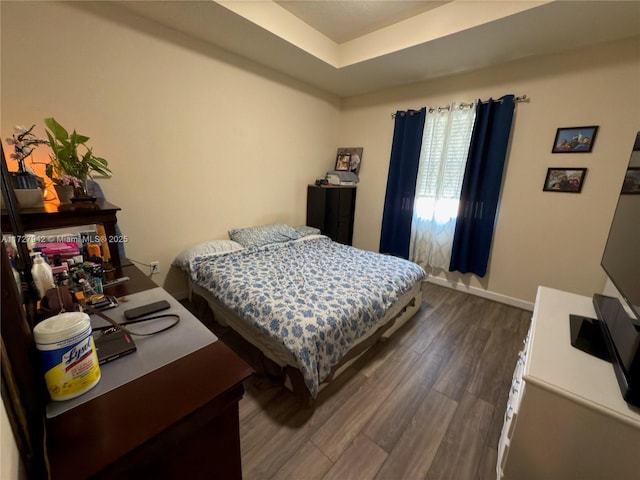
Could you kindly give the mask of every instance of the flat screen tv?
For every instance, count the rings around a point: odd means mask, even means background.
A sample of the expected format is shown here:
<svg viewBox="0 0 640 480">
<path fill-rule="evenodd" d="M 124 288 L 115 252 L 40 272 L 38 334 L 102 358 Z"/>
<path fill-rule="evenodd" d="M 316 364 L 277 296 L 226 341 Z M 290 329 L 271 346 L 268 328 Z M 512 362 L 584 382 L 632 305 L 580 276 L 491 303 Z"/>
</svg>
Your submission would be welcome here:
<svg viewBox="0 0 640 480">
<path fill-rule="evenodd" d="M 627 169 L 610 229 L 601 264 L 611 281 L 624 299 L 636 318 L 640 318 L 640 131 L 636 137 L 630 161 Z"/>
<path fill-rule="evenodd" d="M 620 388 L 626 401 L 635 405 L 640 405 L 640 132 L 638 132 L 623 183 L 620 188 L 620 193 L 601 262 L 602 267 L 619 293 L 619 298 L 600 295 L 594 295 L 594 304 Z"/>
</svg>

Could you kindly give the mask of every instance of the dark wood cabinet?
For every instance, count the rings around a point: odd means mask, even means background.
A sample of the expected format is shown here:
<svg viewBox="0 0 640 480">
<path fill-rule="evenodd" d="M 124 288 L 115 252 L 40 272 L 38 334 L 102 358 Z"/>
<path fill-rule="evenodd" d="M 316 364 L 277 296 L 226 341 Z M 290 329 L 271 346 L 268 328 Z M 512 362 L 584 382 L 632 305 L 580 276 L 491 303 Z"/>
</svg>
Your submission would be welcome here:
<svg viewBox="0 0 640 480">
<path fill-rule="evenodd" d="M 253 372 L 251 367 L 218 339 L 154 370 L 61 413 L 49 409 L 46 421 L 48 458 L 51 480 L 62 479 L 175 479 L 181 476 L 192 479 L 242 479 L 238 404 L 244 393 L 243 383 Z M 118 275 L 130 277 L 130 281 L 107 288 L 106 293 L 124 295 L 132 302 L 137 295 L 160 289 L 133 264 L 116 269 Z M 138 350 L 133 355 L 142 355 L 146 362 L 159 362 L 152 350 L 152 342 L 164 342 L 162 338 L 149 337 L 138 341 Z M 173 299 L 168 299 L 182 320 L 177 328 L 199 321 L 186 310 L 177 309 Z M 104 383 L 110 376 L 118 376 L 117 361 L 101 366 Z M 190 342 L 183 329 L 177 340 L 185 344 Z M 118 321 L 117 308 L 105 312 Z"/>
<path fill-rule="evenodd" d="M 119 255 L 118 244 L 122 239 L 117 235 L 116 228 L 117 219 L 116 215 L 120 208 L 105 201 L 87 204 L 58 204 L 51 202 L 46 202 L 44 206 L 39 208 L 29 208 L 23 209 L 19 212 L 24 231 L 29 232 L 63 227 L 96 224 L 103 225 L 105 232 L 105 241 L 108 245 L 111 260 L 113 267 L 120 267 L 122 260 Z M 11 232 L 11 226 L 8 212 L 2 209 L 2 232 Z"/>
<path fill-rule="evenodd" d="M 117 361 L 101 366 L 102 377 L 96 388 L 84 394 L 86 400 L 59 413 L 49 404 L 35 346 L 5 250 L 2 254 L 2 394 L 25 470 L 30 478 L 73 479 L 173 479 L 183 477 L 191 479 L 242 479 L 238 404 L 244 393 L 243 382 L 253 374 L 251 367 L 211 333 L 207 332 L 212 338 L 201 335 L 195 345 L 188 342 L 185 327 L 196 324 L 203 329 L 198 319 L 172 299 L 172 306 L 180 316 L 180 324 L 172 331 L 173 339 L 159 336 L 146 337 L 138 342 L 138 362 L 118 368 Z M 105 293 L 119 297 L 122 302 L 135 302 L 136 296 L 161 291 L 170 297 L 134 265 L 118 255 L 116 232 L 116 206 L 104 202 L 89 208 L 60 208 L 56 205 L 19 211 L 22 231 L 13 231 L 9 212 L 2 210 L 2 231 L 22 236 L 24 232 L 95 223 L 104 226 L 114 269 L 106 273 L 106 281 L 128 276 L 129 281 L 105 287 Z M 150 372 L 123 379 L 122 370 L 130 371 L 132 366 L 156 365 Z M 105 383 L 114 387 L 89 397 Z M 169 352 L 179 350 L 185 355 L 164 354 L 165 343 Z M 116 308 L 108 311 L 111 318 L 115 318 Z M 82 396 L 66 402 L 82 400 Z"/>
<path fill-rule="evenodd" d="M 309 185 L 307 193 L 307 225 L 320 229 L 323 234 L 340 243 L 352 245 L 356 193 L 357 189 L 353 186 L 321 186 Z"/>
<path fill-rule="evenodd" d="M 47 421 L 49 461 L 52 479 L 139 479 L 143 478 L 166 479 L 186 478 L 195 479 L 242 479 L 239 428 L 238 403 L 244 392 L 243 383 L 252 373 L 251 368 L 219 340 L 150 373 Z"/>
</svg>

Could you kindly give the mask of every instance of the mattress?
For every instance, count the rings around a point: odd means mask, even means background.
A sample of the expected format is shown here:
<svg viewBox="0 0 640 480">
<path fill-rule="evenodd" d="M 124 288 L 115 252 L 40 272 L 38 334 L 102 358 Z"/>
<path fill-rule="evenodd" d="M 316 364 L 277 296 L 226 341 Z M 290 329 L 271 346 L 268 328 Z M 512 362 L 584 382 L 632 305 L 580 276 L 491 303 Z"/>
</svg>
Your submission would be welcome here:
<svg viewBox="0 0 640 480">
<path fill-rule="evenodd" d="M 323 236 L 311 235 L 298 240 L 239 250 L 222 254 L 206 255 L 191 260 L 190 279 L 193 289 L 213 303 L 223 306 L 228 313 L 226 321 L 244 337 L 263 351 L 267 356 L 280 365 L 291 365 L 299 369 L 313 398 L 317 395 L 320 384 L 351 349 L 387 321 L 395 308 L 404 308 L 409 299 L 414 297 L 426 275 L 422 268 L 407 260 L 358 249 L 337 243 Z"/>
</svg>

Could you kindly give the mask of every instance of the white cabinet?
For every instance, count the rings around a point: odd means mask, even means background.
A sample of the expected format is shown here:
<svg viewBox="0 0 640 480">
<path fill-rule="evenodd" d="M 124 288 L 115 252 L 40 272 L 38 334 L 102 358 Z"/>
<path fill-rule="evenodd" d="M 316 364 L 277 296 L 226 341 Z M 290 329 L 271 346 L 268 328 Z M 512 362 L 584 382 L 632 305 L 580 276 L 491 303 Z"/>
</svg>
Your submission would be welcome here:
<svg viewBox="0 0 640 480">
<path fill-rule="evenodd" d="M 640 409 L 630 406 L 623 399 L 611 364 L 581 351 L 571 346 L 569 314 L 576 314 L 592 318 L 596 317 L 591 298 L 539 286 L 531 326 L 515 369 L 502 432 L 498 448 L 497 479 L 518 480 L 533 480 L 640 479 Z"/>
</svg>

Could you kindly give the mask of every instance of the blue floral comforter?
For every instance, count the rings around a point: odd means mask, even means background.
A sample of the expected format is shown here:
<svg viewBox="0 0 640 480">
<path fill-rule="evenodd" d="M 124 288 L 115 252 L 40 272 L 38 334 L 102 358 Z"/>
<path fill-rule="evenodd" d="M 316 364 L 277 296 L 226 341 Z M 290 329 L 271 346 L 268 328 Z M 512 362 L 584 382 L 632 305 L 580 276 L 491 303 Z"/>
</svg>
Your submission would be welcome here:
<svg viewBox="0 0 640 480">
<path fill-rule="evenodd" d="M 307 239 L 245 249 L 221 255 L 211 255 L 194 258 L 190 274 L 193 281 L 210 292 L 228 308 L 265 335 L 282 344 L 290 354 L 292 363 L 300 369 L 311 394 L 315 399 L 320 384 L 356 341 L 373 328 L 395 301 L 418 281 L 426 278 L 426 273 L 420 266 L 403 259 L 361 250 L 334 242 L 326 237 L 315 236 Z"/>
</svg>

